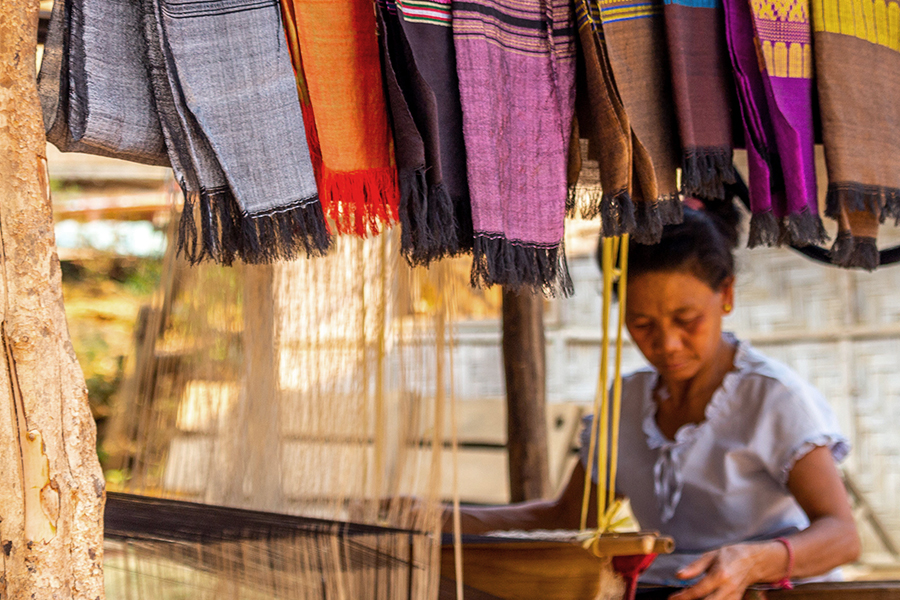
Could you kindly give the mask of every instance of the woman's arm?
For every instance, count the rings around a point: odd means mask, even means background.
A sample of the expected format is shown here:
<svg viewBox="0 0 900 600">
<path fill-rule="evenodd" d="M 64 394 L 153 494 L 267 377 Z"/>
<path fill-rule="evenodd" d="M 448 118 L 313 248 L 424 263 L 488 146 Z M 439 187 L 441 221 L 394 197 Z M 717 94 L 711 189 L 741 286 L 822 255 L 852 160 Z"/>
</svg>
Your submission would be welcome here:
<svg viewBox="0 0 900 600">
<path fill-rule="evenodd" d="M 500 506 L 482 507 L 464 506 L 460 508 L 462 533 L 481 534 L 491 531 L 506 530 L 560 529 L 577 529 L 580 525 L 580 521 L 585 472 L 579 461 L 575 467 L 564 489 L 556 499 L 530 501 Z M 453 532 L 452 507 L 445 507 L 443 532 Z M 589 511 L 589 519 L 596 520 L 596 509 Z M 591 507 L 595 504 L 593 499 L 596 492 L 592 492 Z"/>
<path fill-rule="evenodd" d="M 789 475 L 788 487 L 811 521 L 808 528 L 787 538 L 794 550 L 794 565 L 791 576 L 800 578 L 823 574 L 835 567 L 857 559 L 860 551 L 859 539 L 846 491 L 829 449 L 825 447 L 817 447 L 797 462 Z M 672 600 L 690 600 L 707 597 L 719 600 L 741 598 L 745 589 L 752 584 L 777 582 L 787 575 L 789 557 L 786 547 L 776 540 L 732 545 L 705 554 L 699 559 L 679 572 L 680 578 L 691 579 L 706 573 L 705 577 L 695 585 L 671 596 Z"/>
</svg>

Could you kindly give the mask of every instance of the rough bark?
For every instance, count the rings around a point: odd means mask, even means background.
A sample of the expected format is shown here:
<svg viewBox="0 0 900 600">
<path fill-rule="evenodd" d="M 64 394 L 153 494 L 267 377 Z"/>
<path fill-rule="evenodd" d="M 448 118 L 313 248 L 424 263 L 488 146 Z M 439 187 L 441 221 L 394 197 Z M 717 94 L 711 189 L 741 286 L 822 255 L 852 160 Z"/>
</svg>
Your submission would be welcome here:
<svg viewBox="0 0 900 600">
<path fill-rule="evenodd" d="M 503 348 L 506 384 L 510 491 L 511 501 L 516 502 L 547 497 L 550 491 L 545 408 L 546 385 L 545 342 L 543 320 L 543 298 L 528 291 L 503 290 Z"/>
<path fill-rule="evenodd" d="M 62 299 L 59 261 L 56 253 L 46 165 L 44 136 L 35 80 L 35 58 L 39 0 L 15 0 L 0 3 L 0 519 L 0 599 L 65 599 L 94 600 L 103 598 L 102 559 L 102 514 L 104 483 L 96 453 L 96 435 L 87 400 L 86 386 L 69 338 Z"/>
</svg>

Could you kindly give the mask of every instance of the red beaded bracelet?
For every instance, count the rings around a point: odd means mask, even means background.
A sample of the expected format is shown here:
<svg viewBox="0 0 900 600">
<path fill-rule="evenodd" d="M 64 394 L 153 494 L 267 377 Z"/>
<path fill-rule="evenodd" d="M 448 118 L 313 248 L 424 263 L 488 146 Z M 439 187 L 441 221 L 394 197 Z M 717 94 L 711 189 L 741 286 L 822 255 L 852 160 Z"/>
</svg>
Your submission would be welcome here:
<svg viewBox="0 0 900 600">
<path fill-rule="evenodd" d="M 786 589 L 788 590 L 793 589 L 793 585 L 790 579 L 794 565 L 794 554 L 792 545 L 785 537 L 777 537 L 774 541 L 779 542 L 784 545 L 788 553 L 788 565 L 786 575 L 781 580 L 777 581 L 774 585 L 782 589 Z"/>
</svg>

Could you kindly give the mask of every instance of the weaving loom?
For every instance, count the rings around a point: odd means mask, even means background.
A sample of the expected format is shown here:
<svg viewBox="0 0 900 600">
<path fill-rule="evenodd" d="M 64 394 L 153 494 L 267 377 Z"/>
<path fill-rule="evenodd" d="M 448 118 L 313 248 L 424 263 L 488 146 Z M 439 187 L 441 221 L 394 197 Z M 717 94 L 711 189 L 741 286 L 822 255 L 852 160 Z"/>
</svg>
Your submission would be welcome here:
<svg viewBox="0 0 900 600">
<path fill-rule="evenodd" d="M 400 259 L 398 239 L 387 235 L 369 240 L 344 238 L 321 260 L 261 266 L 189 266 L 169 249 L 160 293 L 145 316 L 137 346 L 137 357 L 110 437 L 116 442 L 114 466 L 127 475 L 124 491 L 192 502 L 183 504 L 111 495 L 107 526 L 107 579 L 110 598 L 427 598 L 436 596 L 440 537 L 436 534 L 448 381 L 447 274 L 443 268 L 413 271 Z"/>
</svg>

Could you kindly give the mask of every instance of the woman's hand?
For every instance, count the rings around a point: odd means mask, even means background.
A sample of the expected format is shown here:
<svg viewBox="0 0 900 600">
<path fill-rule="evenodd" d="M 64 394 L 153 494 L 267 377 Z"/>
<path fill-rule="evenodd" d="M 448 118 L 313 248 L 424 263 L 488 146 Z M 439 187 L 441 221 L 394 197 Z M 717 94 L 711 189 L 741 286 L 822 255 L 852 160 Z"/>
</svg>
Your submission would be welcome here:
<svg viewBox="0 0 900 600">
<path fill-rule="evenodd" d="M 694 585 L 670 596 L 670 600 L 691 600 L 703 598 L 714 600 L 740 600 L 748 586 L 772 577 L 772 573 L 786 573 L 788 558 L 787 551 L 780 542 L 772 543 L 752 543 L 731 545 L 704 554 L 697 560 L 680 570 L 677 575 L 682 579 L 689 580 L 705 574 L 703 578 Z"/>
</svg>

